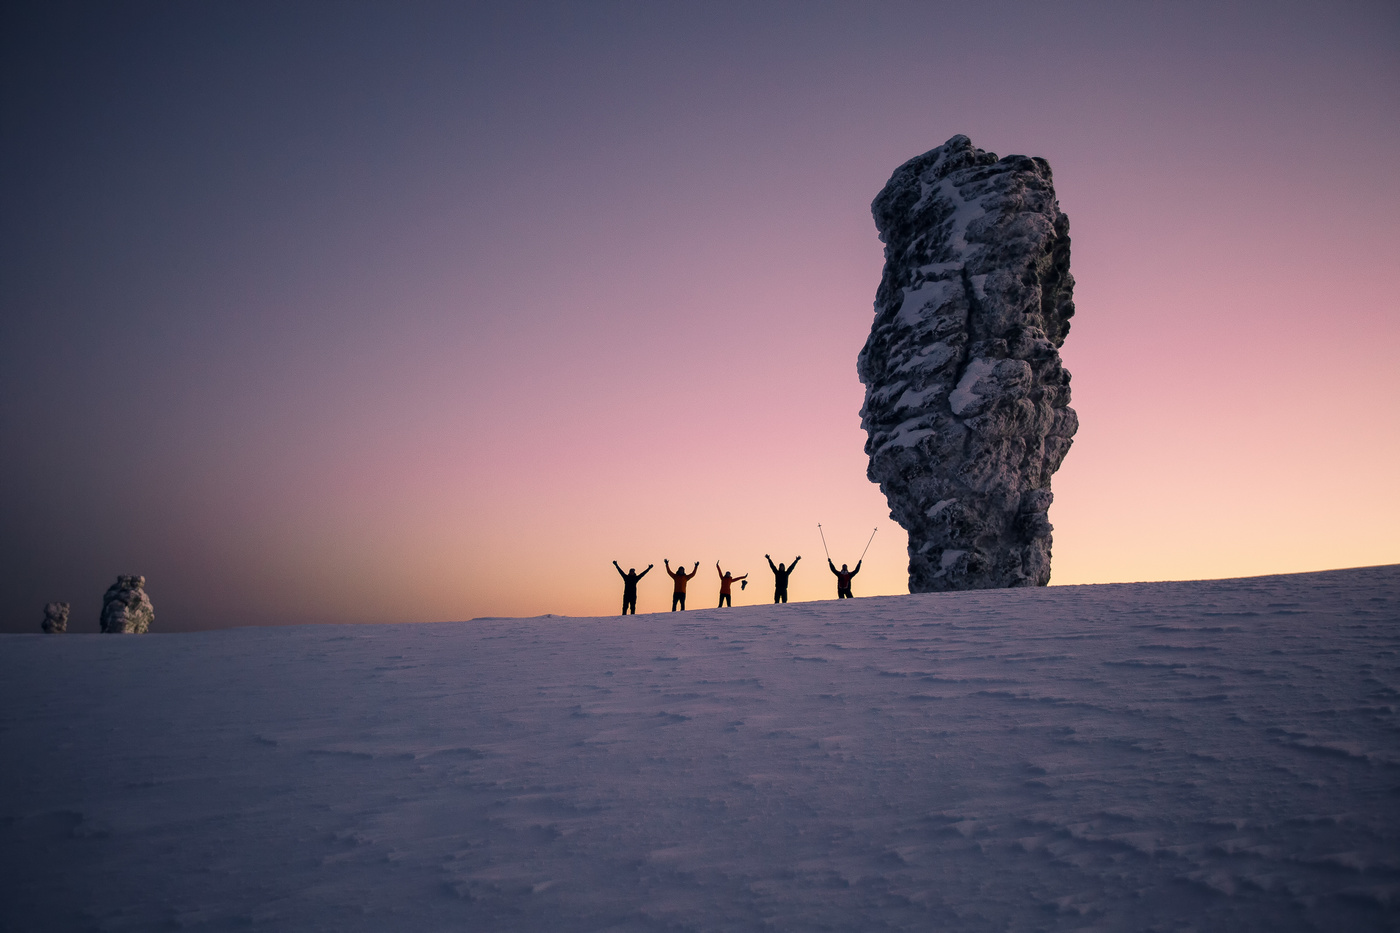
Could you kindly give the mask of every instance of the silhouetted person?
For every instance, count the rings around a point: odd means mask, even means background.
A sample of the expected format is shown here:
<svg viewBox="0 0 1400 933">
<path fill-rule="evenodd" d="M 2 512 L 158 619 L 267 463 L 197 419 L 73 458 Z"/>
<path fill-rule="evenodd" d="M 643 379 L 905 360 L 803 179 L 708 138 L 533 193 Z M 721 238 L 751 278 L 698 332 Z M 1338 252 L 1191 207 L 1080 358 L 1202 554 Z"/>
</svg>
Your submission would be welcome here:
<svg viewBox="0 0 1400 933">
<path fill-rule="evenodd" d="M 739 577 L 732 577 L 730 573 L 721 571 L 718 560 L 716 564 L 717 571 L 720 575 L 720 587 L 719 604 L 717 608 L 723 608 L 727 602 L 732 609 L 731 585 L 735 582 L 746 580 L 747 574 Z"/>
<path fill-rule="evenodd" d="M 674 587 L 671 611 L 676 611 L 678 603 L 681 611 L 685 611 L 686 591 L 686 583 L 698 573 L 698 560 L 694 566 L 693 571 L 687 575 L 682 566 L 679 566 L 675 572 L 670 569 L 668 560 L 663 560 L 666 571 L 674 581 Z"/>
<path fill-rule="evenodd" d="M 775 590 L 774 603 L 787 603 L 787 589 L 789 576 L 800 559 L 800 555 L 794 558 L 790 565 L 785 568 L 783 564 L 774 565 L 769 555 L 764 555 L 775 577 Z"/>
<path fill-rule="evenodd" d="M 639 575 L 634 568 L 629 568 L 628 572 L 624 574 L 614 559 L 614 566 L 622 577 L 624 582 L 623 610 L 621 614 L 627 614 L 630 606 L 632 614 L 636 614 L 637 584 L 640 579 L 645 576 L 654 565 L 649 564 L 647 568 Z"/>
<path fill-rule="evenodd" d="M 851 579 L 859 572 L 862 561 L 858 561 L 854 570 L 848 570 L 847 565 L 843 564 L 839 572 L 829 557 L 828 563 L 832 573 L 836 575 L 838 585 L 837 598 L 854 598 L 851 589 Z"/>
</svg>

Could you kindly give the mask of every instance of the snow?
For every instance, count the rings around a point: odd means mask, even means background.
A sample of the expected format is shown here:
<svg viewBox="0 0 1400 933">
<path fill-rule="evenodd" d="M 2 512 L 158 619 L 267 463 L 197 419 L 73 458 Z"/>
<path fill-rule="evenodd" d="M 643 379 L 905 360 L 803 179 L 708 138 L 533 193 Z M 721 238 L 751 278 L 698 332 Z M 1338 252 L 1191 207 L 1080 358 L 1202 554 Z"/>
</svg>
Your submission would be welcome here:
<svg viewBox="0 0 1400 933">
<path fill-rule="evenodd" d="M 970 360 L 957 385 L 949 397 L 950 408 L 955 415 L 961 415 L 971 407 L 981 401 L 981 397 L 975 390 L 978 381 L 995 372 L 998 361 L 981 357 Z"/>
<path fill-rule="evenodd" d="M 939 308 L 962 292 L 962 283 L 956 280 L 924 281 L 915 287 L 903 288 L 904 296 L 901 309 L 896 316 L 896 320 L 901 326 L 912 329 L 921 326 L 924 322 L 924 309 L 928 307 Z"/>
<path fill-rule="evenodd" d="M 922 347 L 918 353 L 912 355 L 895 368 L 895 372 L 918 371 L 934 371 L 945 365 L 956 357 L 960 350 L 944 342 L 935 342 Z"/>
<path fill-rule="evenodd" d="M 917 422 L 920 410 L 928 400 L 935 398 L 948 390 L 946 384 L 940 383 L 931 383 L 921 390 L 906 388 L 900 395 L 892 409 L 897 413 L 913 410 L 915 414 L 909 421 Z"/>
<path fill-rule="evenodd" d="M 229 630 L 199 634 L 0 636 L 0 929 L 547 930 L 1369 930 L 1400 924 L 1400 566 L 1252 579 L 965 592 L 596 619 L 548 617 L 433 624 Z"/>
<path fill-rule="evenodd" d="M 935 433 L 933 429 L 921 426 L 920 419 L 916 418 L 911 418 L 899 424 L 893 433 L 880 445 L 880 449 L 893 446 L 913 447 L 917 445 L 918 441 Z"/>
<path fill-rule="evenodd" d="M 955 261 L 931 263 L 918 267 L 918 271 L 924 278 L 934 278 L 945 277 L 954 272 L 961 272 L 965 267 L 965 260 L 955 260 Z"/>
<path fill-rule="evenodd" d="M 985 289 L 985 285 L 988 278 L 988 274 L 976 274 L 968 277 L 968 281 L 971 285 L 973 289 L 973 293 L 977 300 L 985 303 L 988 299 Z"/>
<path fill-rule="evenodd" d="M 986 215 L 986 210 L 982 200 L 987 194 L 966 199 L 958 185 L 954 183 L 954 175 L 949 175 L 940 181 L 936 192 L 954 206 L 950 230 L 947 239 L 950 247 L 956 255 L 962 256 L 967 253 L 969 248 L 966 238 L 966 233 L 970 224 Z"/>
<path fill-rule="evenodd" d="M 941 500 L 927 510 L 925 514 L 930 519 L 934 518 L 946 508 L 951 505 L 955 504 L 958 500 L 954 497 Z"/>
</svg>

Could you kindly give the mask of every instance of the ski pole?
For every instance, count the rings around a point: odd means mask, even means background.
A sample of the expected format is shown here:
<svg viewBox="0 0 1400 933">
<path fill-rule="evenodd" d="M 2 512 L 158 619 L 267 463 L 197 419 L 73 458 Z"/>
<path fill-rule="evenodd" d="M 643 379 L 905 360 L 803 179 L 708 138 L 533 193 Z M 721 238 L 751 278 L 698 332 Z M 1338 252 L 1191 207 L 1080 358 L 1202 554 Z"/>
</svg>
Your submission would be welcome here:
<svg viewBox="0 0 1400 933">
<path fill-rule="evenodd" d="M 827 546 L 824 538 L 824 534 L 822 531 L 822 527 L 820 523 L 818 523 L 819 533 L 821 535 L 823 543 L 824 551 L 828 557 L 829 562 L 830 561 L 829 550 L 827 550 Z"/>
<path fill-rule="evenodd" d="M 872 532 L 872 535 L 868 541 L 865 549 L 862 553 L 860 559 L 862 561 L 872 541 L 876 531 L 878 531 L 878 525 Z"/>
</svg>

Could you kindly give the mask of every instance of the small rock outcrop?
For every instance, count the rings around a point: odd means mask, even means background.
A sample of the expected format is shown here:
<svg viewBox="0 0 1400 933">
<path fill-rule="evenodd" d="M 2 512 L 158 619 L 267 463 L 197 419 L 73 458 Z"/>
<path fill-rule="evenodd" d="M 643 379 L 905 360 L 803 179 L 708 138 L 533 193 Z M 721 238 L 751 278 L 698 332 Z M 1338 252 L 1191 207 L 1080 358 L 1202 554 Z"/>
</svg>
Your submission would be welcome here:
<svg viewBox="0 0 1400 933">
<path fill-rule="evenodd" d="M 139 634 L 148 632 L 154 618 L 153 606 L 144 590 L 145 577 L 136 575 L 123 575 L 105 592 L 101 617 L 101 633 Z"/>
<path fill-rule="evenodd" d="M 51 602 L 45 605 L 45 616 L 42 626 L 42 631 L 46 633 L 66 633 L 70 611 L 69 603 Z"/>
<path fill-rule="evenodd" d="M 909 588 L 914 593 L 1048 584 L 1051 564 L 1050 481 L 1068 451 L 1079 423 L 1070 403 L 1070 377 L 1059 357 L 1073 311 L 1068 218 L 1059 209 L 1046 160 L 1015 155 L 999 159 L 960 135 L 899 167 L 871 206 L 886 258 L 871 333 L 858 358 L 858 373 L 867 390 L 861 420 L 867 432 L 868 475 L 886 495 L 892 516 L 909 534 Z"/>
</svg>

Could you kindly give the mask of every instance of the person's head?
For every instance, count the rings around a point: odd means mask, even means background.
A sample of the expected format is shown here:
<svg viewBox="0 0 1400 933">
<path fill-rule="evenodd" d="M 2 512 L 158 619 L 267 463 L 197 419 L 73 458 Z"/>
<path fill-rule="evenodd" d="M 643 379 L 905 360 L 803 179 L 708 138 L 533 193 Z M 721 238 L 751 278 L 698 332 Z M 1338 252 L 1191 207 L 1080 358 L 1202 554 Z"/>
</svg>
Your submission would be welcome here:
<svg viewBox="0 0 1400 933">
<path fill-rule="evenodd" d="M 778 565 L 778 567 L 779 571 L 783 571 L 785 568 L 785 564 L 781 562 Z"/>
<path fill-rule="evenodd" d="M 847 565 L 843 563 L 841 568 L 843 572 L 847 571 L 848 569 Z"/>
<path fill-rule="evenodd" d="M 637 573 L 636 572 L 635 568 L 629 568 L 629 572 L 628 570 L 629 575 L 634 575 Z"/>
<path fill-rule="evenodd" d="M 724 579 L 732 579 L 731 572 L 726 571 L 723 575 Z"/>
</svg>

